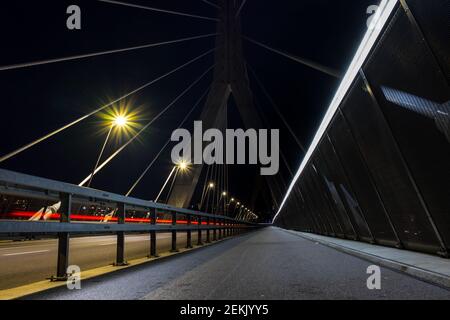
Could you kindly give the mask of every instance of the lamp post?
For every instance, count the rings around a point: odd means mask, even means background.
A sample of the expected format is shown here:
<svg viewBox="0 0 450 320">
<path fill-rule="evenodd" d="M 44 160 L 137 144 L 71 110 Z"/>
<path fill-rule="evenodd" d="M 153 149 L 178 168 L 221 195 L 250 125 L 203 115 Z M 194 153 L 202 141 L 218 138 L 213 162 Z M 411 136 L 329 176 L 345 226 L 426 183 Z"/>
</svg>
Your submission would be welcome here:
<svg viewBox="0 0 450 320">
<path fill-rule="evenodd" d="M 174 180 L 174 182 L 177 176 L 180 172 L 183 173 L 188 171 L 189 167 L 189 163 L 183 160 L 182 160 L 174 166 L 168 177 L 158 195 L 155 201 L 156 202 L 158 202 L 165 189 L 174 175 L 175 175 Z M 169 192 L 170 194 L 170 189 Z"/>
<path fill-rule="evenodd" d="M 126 127 L 128 123 L 128 118 L 124 115 L 118 115 L 114 120 L 110 126 L 106 138 L 102 147 L 96 163 L 91 174 L 89 181 L 87 185 L 88 189 L 91 186 L 92 182 L 98 167 L 103 156 L 104 152 L 112 134 L 114 128 L 116 127 L 120 129 Z"/>
<path fill-rule="evenodd" d="M 215 187 L 215 183 L 213 182 L 209 182 L 208 185 L 206 192 L 205 199 L 206 197 L 206 208 L 205 212 L 208 212 L 209 208 L 210 193 Z M 202 202 L 200 208 L 201 210 L 203 206 L 204 199 L 202 199 Z"/>
</svg>

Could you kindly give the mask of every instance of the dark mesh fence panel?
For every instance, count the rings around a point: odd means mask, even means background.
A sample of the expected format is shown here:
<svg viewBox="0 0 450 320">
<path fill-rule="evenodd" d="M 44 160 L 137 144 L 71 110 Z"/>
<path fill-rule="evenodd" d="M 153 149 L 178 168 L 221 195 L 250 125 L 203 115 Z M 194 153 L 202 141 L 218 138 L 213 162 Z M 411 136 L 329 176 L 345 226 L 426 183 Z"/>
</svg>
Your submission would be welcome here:
<svg viewBox="0 0 450 320">
<path fill-rule="evenodd" d="M 320 152 L 316 152 L 315 156 L 318 174 L 322 180 L 322 184 L 324 185 L 324 192 L 327 193 L 331 203 L 332 203 L 332 208 L 339 217 L 340 222 L 345 234 L 347 237 L 355 239 L 357 235 L 356 235 L 351 221 L 347 213 L 344 205 L 342 201 L 332 180 L 331 175 L 326 164 L 326 161 L 322 159 Z"/>
<path fill-rule="evenodd" d="M 300 215 L 304 222 L 306 231 L 316 230 L 316 225 L 311 216 L 311 213 L 307 207 L 307 205 L 299 189 L 298 184 L 294 189 L 292 195 L 295 198 L 293 199 L 295 203 L 300 210 Z"/>
<path fill-rule="evenodd" d="M 376 186 L 380 193 L 381 198 L 399 234 L 400 239 L 406 248 L 433 251 L 439 250 L 439 245 L 429 222 L 409 178 L 404 166 L 401 161 L 401 156 L 395 147 L 393 139 L 381 113 L 370 97 L 362 80 L 358 79 L 343 107 L 343 112 L 359 145 L 373 177 Z"/>
<path fill-rule="evenodd" d="M 288 203 L 289 216 L 289 220 L 291 224 L 290 228 L 301 231 L 305 231 L 310 228 L 310 223 L 302 201 L 300 200 L 294 191 L 291 195 L 290 201 Z"/>
<path fill-rule="evenodd" d="M 372 179 L 365 163 L 361 156 L 359 149 L 354 140 L 351 132 L 342 115 L 338 112 L 329 131 L 330 137 L 343 167 L 351 184 L 366 219 L 376 240 L 380 242 L 392 245 L 396 245 L 398 242 L 383 205 L 373 184 Z"/>
<path fill-rule="evenodd" d="M 316 211 L 319 215 L 323 223 L 326 227 L 328 234 L 335 234 L 336 226 L 330 218 L 330 214 L 329 210 L 324 210 L 323 199 L 320 194 L 320 190 L 318 189 L 316 184 L 313 179 L 312 167 L 308 167 L 306 174 L 305 172 L 304 180 L 305 186 L 309 191 L 308 195 L 312 201 L 311 202 L 314 207 Z"/>
<path fill-rule="evenodd" d="M 366 223 L 358 201 L 355 196 L 353 191 L 340 164 L 339 160 L 334 153 L 330 142 L 325 138 L 320 145 L 319 149 L 323 159 L 326 163 L 331 173 L 329 184 L 331 184 L 335 190 L 336 196 L 337 199 L 339 197 L 345 208 L 348 215 L 352 221 L 357 234 L 363 239 L 367 240 L 371 240 L 371 235 Z"/>
<path fill-rule="evenodd" d="M 315 155 L 311 164 L 311 179 L 319 193 L 318 195 L 321 201 L 321 206 L 323 211 L 326 212 L 333 226 L 335 233 L 341 237 L 345 237 L 345 227 L 343 227 L 343 223 L 340 218 L 333 205 L 333 201 L 324 182 L 320 172 L 317 167 L 318 163 L 318 159 Z"/>
<path fill-rule="evenodd" d="M 424 35 L 433 53 L 437 58 L 442 69 L 449 81 L 450 77 L 450 0 L 431 0 L 427 1 L 419 0 L 407 0 L 406 2 L 417 22 L 418 26 Z"/>
<path fill-rule="evenodd" d="M 418 197 L 423 197 L 423 204 L 419 207 L 428 213 L 436 225 L 448 248 L 450 248 L 450 94 L 450 88 L 446 79 L 440 71 L 439 65 L 423 40 L 415 24 L 411 23 L 404 10 L 400 10 L 394 24 L 380 46 L 364 69 L 369 82 L 397 142 L 416 187 L 415 191 Z"/>
<path fill-rule="evenodd" d="M 406 249 L 443 254 L 450 248 L 450 20 L 450 0 L 401 0 L 395 12 L 360 71 L 334 119 L 324 135 L 297 184 L 304 198 L 303 211 L 310 213 L 311 224 L 316 231 L 329 235 L 342 232 L 348 237 L 355 235 L 360 239 L 371 240 L 372 236 L 382 244 L 396 244 L 399 240 Z M 405 11 L 407 5 L 411 11 Z"/>
<path fill-rule="evenodd" d="M 305 184 L 303 180 L 302 180 L 298 182 L 298 187 L 299 193 L 304 201 L 305 212 L 307 213 L 311 220 L 317 233 L 325 234 L 325 230 L 323 226 L 323 224 L 318 214 L 315 214 L 311 200 L 307 193 L 307 190 L 304 185 Z"/>
</svg>

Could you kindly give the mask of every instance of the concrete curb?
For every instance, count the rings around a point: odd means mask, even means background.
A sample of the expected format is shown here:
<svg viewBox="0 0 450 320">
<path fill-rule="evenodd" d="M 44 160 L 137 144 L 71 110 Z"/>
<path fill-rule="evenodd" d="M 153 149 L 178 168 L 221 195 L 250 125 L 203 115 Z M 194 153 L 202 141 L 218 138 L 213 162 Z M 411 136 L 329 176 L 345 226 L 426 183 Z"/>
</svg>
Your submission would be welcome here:
<svg viewBox="0 0 450 320">
<path fill-rule="evenodd" d="M 446 275 L 404 263 L 357 250 L 320 239 L 315 238 L 299 232 L 288 230 L 281 230 L 305 239 L 334 249 L 339 251 L 362 259 L 393 270 L 404 273 L 421 280 L 427 282 L 449 289 L 450 289 L 450 277 Z"/>
</svg>

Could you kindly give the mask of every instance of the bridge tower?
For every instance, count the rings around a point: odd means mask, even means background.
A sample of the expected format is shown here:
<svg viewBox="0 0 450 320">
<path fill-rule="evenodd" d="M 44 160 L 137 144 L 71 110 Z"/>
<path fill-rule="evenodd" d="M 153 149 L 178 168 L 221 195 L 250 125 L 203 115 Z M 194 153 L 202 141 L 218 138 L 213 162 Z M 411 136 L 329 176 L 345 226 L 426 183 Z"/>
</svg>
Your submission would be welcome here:
<svg viewBox="0 0 450 320">
<path fill-rule="evenodd" d="M 220 0 L 217 2 L 220 7 L 219 12 L 219 19 L 217 30 L 214 77 L 211 89 L 207 101 L 200 118 L 203 123 L 203 129 L 206 130 L 210 128 L 226 129 L 227 121 L 228 102 L 232 94 L 235 101 L 244 125 L 248 128 L 261 128 L 261 122 L 256 111 L 250 86 L 246 65 L 243 54 L 241 31 L 241 24 L 240 15 L 238 14 L 240 2 L 235 0 Z M 189 174 L 184 176 L 179 176 L 175 184 L 169 199 L 169 204 L 178 207 L 187 207 L 190 205 L 200 177 L 203 169 L 203 165 L 195 165 Z"/>
</svg>

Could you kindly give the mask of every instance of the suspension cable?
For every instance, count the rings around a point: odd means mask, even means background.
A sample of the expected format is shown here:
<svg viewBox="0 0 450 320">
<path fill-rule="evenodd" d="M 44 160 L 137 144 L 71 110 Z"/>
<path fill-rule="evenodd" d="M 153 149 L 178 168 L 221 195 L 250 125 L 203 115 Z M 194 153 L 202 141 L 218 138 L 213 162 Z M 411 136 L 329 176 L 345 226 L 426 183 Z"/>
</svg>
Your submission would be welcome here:
<svg viewBox="0 0 450 320">
<path fill-rule="evenodd" d="M 306 149 L 299 139 L 286 119 L 278 107 L 273 99 L 268 92 L 266 88 L 252 67 L 248 64 L 247 65 L 247 66 L 251 73 L 254 77 L 256 81 L 256 82 L 268 100 L 270 104 L 277 114 L 282 121 L 285 126 L 300 149 L 305 153 L 306 153 Z"/>
<path fill-rule="evenodd" d="M 221 8 L 220 6 L 216 4 L 211 2 L 212 1 L 204 0 L 200 0 L 207 4 L 216 8 L 217 9 L 221 9 Z"/>
<path fill-rule="evenodd" d="M 131 194 L 139 184 L 154 164 L 160 157 L 164 151 L 169 145 L 172 141 L 170 138 L 168 140 L 158 153 L 156 156 L 146 168 L 135 182 L 127 193 L 126 196 L 130 196 Z M 211 87 L 208 87 L 208 88 L 205 92 L 195 104 L 182 121 L 177 128 L 178 129 L 182 128 L 186 122 L 192 114 L 197 108 L 200 104 L 201 102 L 208 93 Z"/>
<path fill-rule="evenodd" d="M 209 189 L 209 177 L 211 169 L 211 166 L 208 166 L 205 178 L 205 182 L 203 188 L 201 199 L 199 205 L 199 210 L 202 211 L 206 195 Z"/>
<path fill-rule="evenodd" d="M 158 195 L 154 201 L 155 203 L 159 202 L 159 200 L 163 193 L 166 187 L 170 181 L 173 175 L 178 172 L 178 168 L 175 166 L 174 166 L 171 172 L 163 185 L 163 186 Z"/>
<path fill-rule="evenodd" d="M 157 120 L 164 114 L 196 85 L 201 80 L 215 67 L 213 65 L 210 67 L 186 89 L 177 97 L 155 117 L 146 125 L 134 136 L 120 148 L 114 153 L 104 162 L 99 166 L 95 172 L 87 177 L 80 185 L 82 186 L 90 180 L 91 176 L 95 176 L 99 172 L 109 163 L 115 158 L 126 148 L 142 134 L 147 129 Z"/>
<path fill-rule="evenodd" d="M 169 189 L 167 193 L 165 204 L 168 204 L 170 199 L 170 196 L 177 180 L 177 178 L 180 172 L 180 170 L 178 167 L 174 176 L 171 184 Z"/>
<path fill-rule="evenodd" d="M 254 44 L 264 48 L 270 51 L 278 54 L 294 61 L 301 64 L 331 76 L 337 78 L 342 78 L 341 74 L 337 71 L 333 69 L 319 64 L 310 60 L 302 58 L 296 56 L 282 51 L 277 49 L 272 48 L 260 42 L 250 38 L 246 36 L 241 36 L 246 40 Z"/>
<path fill-rule="evenodd" d="M 212 49 L 180 66 L 157 78 L 124 95 L 109 103 L 95 110 L 60 128 L 20 148 L 4 156 L 0 157 L 0 163 L 1 163 L 23 152 L 48 139 L 73 126 L 101 111 L 125 99 L 130 96 L 135 94 L 167 77 L 191 64 L 209 54 L 216 49 Z"/>
<path fill-rule="evenodd" d="M 258 103 L 258 99 L 254 98 L 256 99 L 254 100 L 257 113 L 258 113 L 262 120 L 264 124 L 268 129 L 272 129 L 268 120 L 264 113 L 262 106 Z M 276 198 L 271 181 L 275 180 L 275 177 L 266 177 L 265 179 L 271 194 L 273 203 L 277 205 L 278 207 Z M 280 148 L 280 152 L 282 159 L 284 155 L 281 149 Z M 280 178 L 280 174 L 276 177 Z"/>
<path fill-rule="evenodd" d="M 173 44 L 206 38 L 219 35 L 216 33 L 208 34 L 183 38 L 162 42 L 147 44 L 139 46 L 136 46 L 119 49 L 105 51 L 78 55 L 66 57 L 30 62 L 23 63 L 6 66 L 0 66 L 0 71 L 12 70 L 31 67 L 62 62 L 69 61 L 78 60 L 93 57 L 126 52 L 131 51 Z"/>
<path fill-rule="evenodd" d="M 236 18 L 239 17 L 239 16 L 247 1 L 248 0 L 242 0 L 242 2 L 238 10 L 237 9 Z"/>
<path fill-rule="evenodd" d="M 188 17 L 206 20 L 215 21 L 219 21 L 219 19 L 197 15 L 191 14 L 175 11 L 161 9 L 145 6 L 117 1 L 107 0 L 97 0 L 97 1 L 105 3 L 113 4 L 142 9 L 156 12 L 169 14 Z"/>
</svg>

